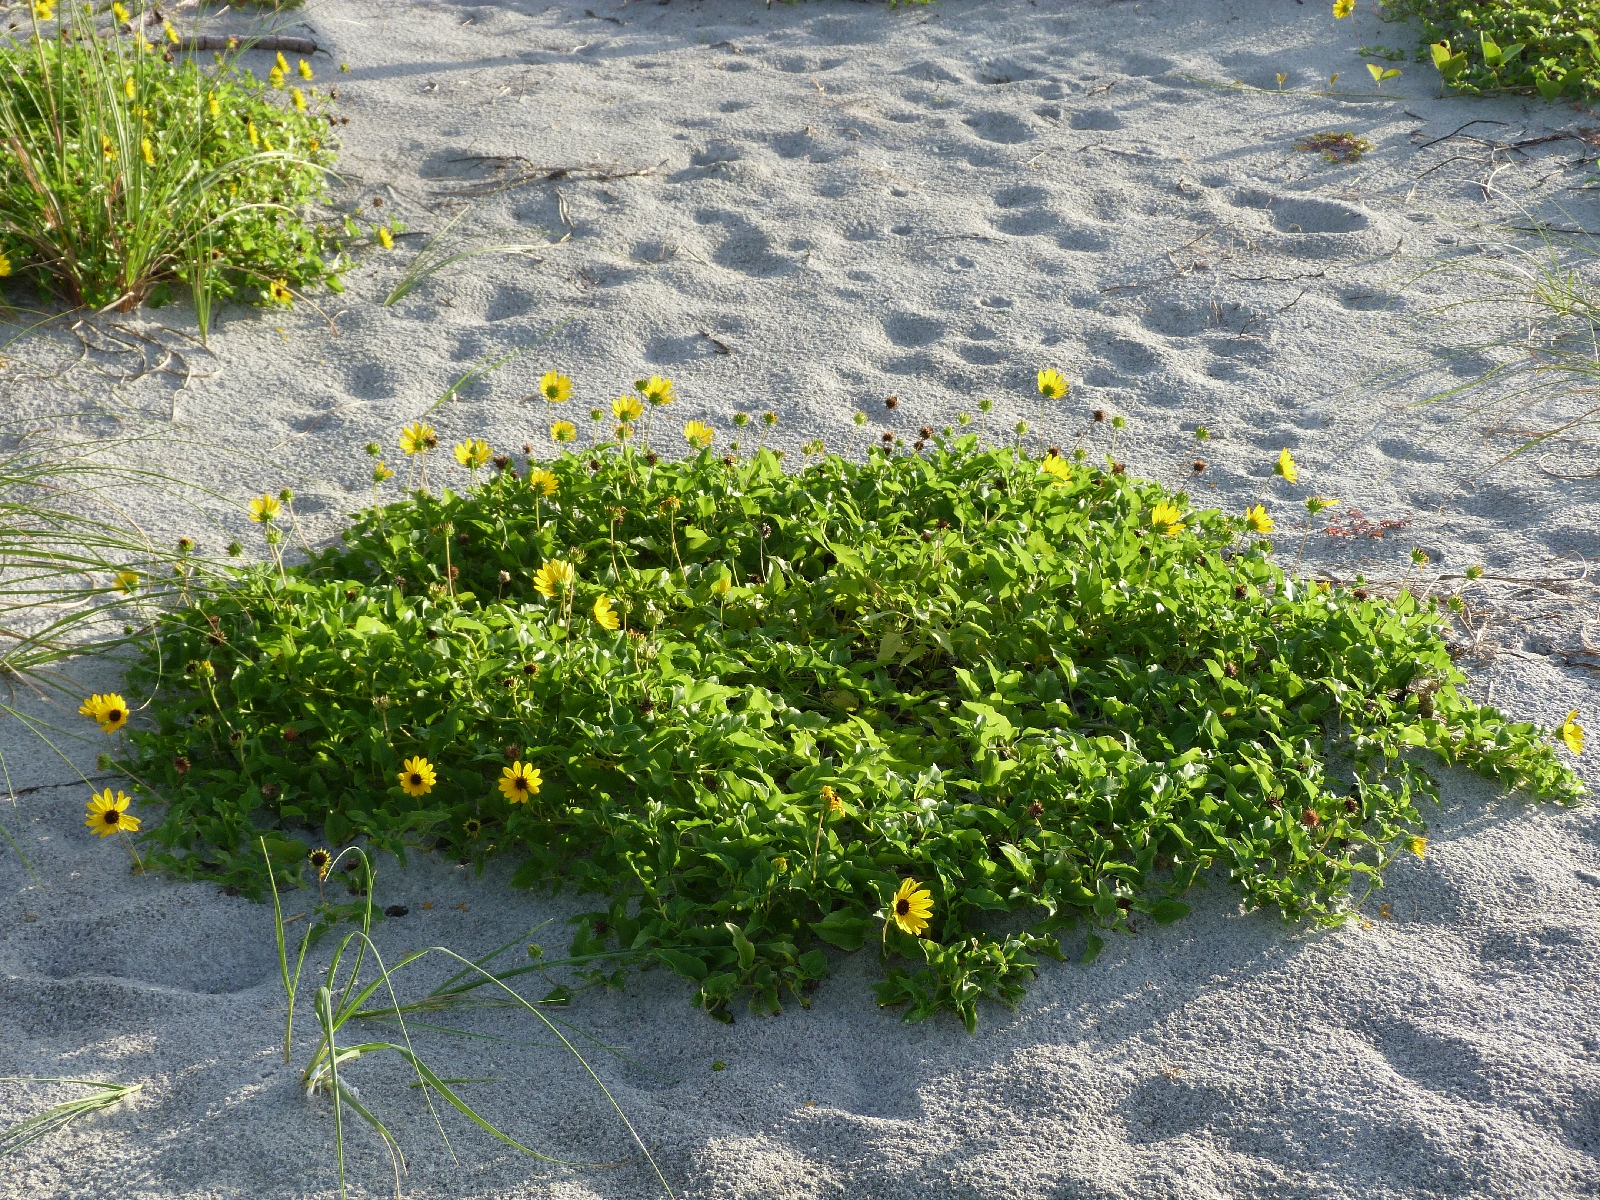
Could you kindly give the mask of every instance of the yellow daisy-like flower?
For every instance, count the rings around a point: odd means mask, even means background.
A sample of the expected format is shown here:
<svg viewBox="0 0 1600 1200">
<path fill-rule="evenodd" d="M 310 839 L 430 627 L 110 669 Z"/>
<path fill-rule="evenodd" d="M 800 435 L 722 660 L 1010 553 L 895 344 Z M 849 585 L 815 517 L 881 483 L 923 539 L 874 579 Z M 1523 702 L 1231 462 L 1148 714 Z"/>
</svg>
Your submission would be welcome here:
<svg viewBox="0 0 1600 1200">
<path fill-rule="evenodd" d="M 393 234 L 389 228 L 385 226 L 379 226 L 376 231 L 376 239 L 382 248 L 386 250 L 392 250 L 394 246 Z"/>
<path fill-rule="evenodd" d="M 577 429 L 573 423 L 565 421 L 557 421 L 550 426 L 550 436 L 555 443 L 562 443 L 574 441 L 577 436 Z"/>
<path fill-rule="evenodd" d="M 12 272 L 12 264 L 10 258 L 4 253 L 0 251 L 0 278 L 8 277 Z"/>
<path fill-rule="evenodd" d="M 931 893 L 914 879 L 906 879 L 901 884 L 892 902 L 892 919 L 901 930 L 913 936 L 918 936 L 929 927 L 933 904 Z"/>
<path fill-rule="evenodd" d="M 1070 384 L 1060 372 L 1054 369 L 1045 369 L 1039 371 L 1037 375 L 1037 388 L 1040 395 L 1047 399 L 1059 399 L 1065 397 L 1070 389 Z"/>
<path fill-rule="evenodd" d="M 1338 505 L 1340 500 L 1336 497 L 1311 496 L 1306 498 L 1304 502 L 1308 515 L 1315 517 L 1327 508 Z"/>
<path fill-rule="evenodd" d="M 424 453 L 436 447 L 437 437 L 432 426 L 419 421 L 403 428 L 399 440 L 399 446 L 407 456 Z"/>
<path fill-rule="evenodd" d="M 617 630 L 620 626 L 620 619 L 618 614 L 612 609 L 610 598 L 603 594 L 596 600 L 592 610 L 595 621 L 603 628 L 610 631 Z"/>
<path fill-rule="evenodd" d="M 102 837 L 107 837 L 119 831 L 136 832 L 140 829 L 140 819 L 127 812 L 131 799 L 120 790 L 114 792 L 108 788 L 101 793 L 92 795 L 86 806 L 86 826 Z"/>
<path fill-rule="evenodd" d="M 298 60 L 297 72 L 302 79 L 309 81 L 314 78 L 314 73 L 312 69 L 305 59 Z"/>
<path fill-rule="evenodd" d="M 1274 473 L 1280 475 L 1288 482 L 1292 484 L 1298 481 L 1298 467 L 1287 448 L 1283 448 L 1280 453 L 1274 467 Z"/>
<path fill-rule="evenodd" d="M 307 103 L 304 95 L 300 88 L 296 87 L 290 89 L 291 100 L 296 111 L 303 113 L 307 111 Z"/>
<path fill-rule="evenodd" d="M 1152 528 L 1158 530 L 1165 536 L 1173 536 L 1183 531 L 1186 527 L 1180 518 L 1182 514 L 1176 506 L 1166 502 L 1160 502 L 1152 508 L 1150 518 Z"/>
<path fill-rule="evenodd" d="M 611 401 L 611 409 L 614 419 L 620 422 L 632 422 L 638 420 L 643 411 L 643 403 L 635 396 L 621 396 Z"/>
<path fill-rule="evenodd" d="M 114 17 L 118 22 L 127 23 L 130 18 L 129 12 L 123 4 L 119 0 L 115 0 L 112 6 L 111 10 Z"/>
<path fill-rule="evenodd" d="M 151 140 L 148 138 L 143 138 L 141 144 L 142 157 L 147 166 L 155 166 L 155 161 Z"/>
<path fill-rule="evenodd" d="M 1406 842 L 1406 849 L 1420 860 L 1425 859 L 1428 843 L 1427 838 L 1420 836 L 1410 836 Z"/>
<path fill-rule="evenodd" d="M 690 420 L 684 427 L 684 437 L 694 448 L 703 449 L 711 445 L 715 437 L 714 431 L 708 424 L 695 420 Z"/>
<path fill-rule="evenodd" d="M 163 20 L 163 32 L 170 44 L 177 45 L 181 40 L 176 30 L 168 20 Z"/>
<path fill-rule="evenodd" d="M 553 370 L 542 375 L 539 381 L 539 391 L 550 403 L 564 403 L 570 398 L 573 390 L 572 380 L 567 376 Z"/>
<path fill-rule="evenodd" d="M 650 405 L 655 406 L 670 404 L 676 399 L 674 384 L 670 379 L 653 374 L 648 380 L 636 381 L 635 385 L 636 389 Z"/>
<path fill-rule="evenodd" d="M 131 596 L 137 589 L 140 579 L 139 573 L 129 570 L 125 570 L 116 573 L 113 578 L 113 585 L 116 590 Z"/>
<path fill-rule="evenodd" d="M 1268 533 L 1274 528 L 1275 522 L 1262 505 L 1257 505 L 1247 509 L 1244 515 L 1244 520 L 1247 528 L 1254 532 L 1261 533 Z"/>
<path fill-rule="evenodd" d="M 469 439 L 454 446 L 454 456 L 461 466 L 471 469 L 481 468 L 489 462 L 492 456 L 492 449 L 484 439 Z"/>
<path fill-rule="evenodd" d="M 576 572 L 573 564 L 557 559 L 553 559 L 545 562 L 536 573 L 533 580 L 535 589 L 546 598 L 554 598 L 559 595 L 565 595 L 571 590 L 575 582 Z"/>
<path fill-rule="evenodd" d="M 269 289 L 271 301 L 283 305 L 292 305 L 293 296 L 285 280 L 279 279 L 271 282 Z"/>
<path fill-rule="evenodd" d="M 270 86 L 275 89 L 280 89 L 284 86 L 285 78 L 285 72 L 276 66 L 269 71 L 268 80 Z"/>
<path fill-rule="evenodd" d="M 289 69 L 288 63 L 282 52 L 280 51 L 276 53 L 275 62 L 276 69 L 283 73 L 287 73 Z"/>
<path fill-rule="evenodd" d="M 529 488 L 537 491 L 544 496 L 554 495 L 560 485 L 556 476 L 547 470 L 539 468 L 530 471 L 527 480 Z"/>
<path fill-rule="evenodd" d="M 247 135 L 253 147 L 259 147 L 260 143 L 259 135 L 252 119 L 247 121 Z"/>
<path fill-rule="evenodd" d="M 257 523 L 269 523 L 278 517 L 281 511 L 281 505 L 279 499 L 266 493 L 253 499 L 248 504 L 251 520 Z"/>
<path fill-rule="evenodd" d="M 1072 468 L 1058 455 L 1049 455 L 1041 461 L 1040 466 L 1044 472 L 1052 477 L 1057 484 L 1064 484 L 1070 482 L 1072 477 Z"/>
<path fill-rule="evenodd" d="M 389 468 L 386 463 L 380 460 L 373 466 L 373 480 L 375 484 L 380 484 L 393 477 L 395 473 L 393 469 Z"/>
<path fill-rule="evenodd" d="M 221 115 L 221 107 L 214 91 L 208 94 L 208 108 L 210 115 L 213 119 L 220 119 Z"/>
<path fill-rule="evenodd" d="M 109 736 L 122 728 L 127 722 L 129 715 L 128 706 L 120 694 L 114 693 L 92 695 L 84 701 L 78 710 L 80 714 L 88 717 L 100 725 L 102 732 Z"/>
<path fill-rule="evenodd" d="M 511 766 L 504 768 L 498 788 L 510 803 L 527 803 L 530 797 L 538 792 L 542 785 L 541 772 L 532 766 L 518 761 Z"/>
<path fill-rule="evenodd" d="M 417 756 L 404 761 L 402 770 L 397 777 L 401 788 L 408 796 L 421 797 L 429 793 L 434 787 L 437 777 L 433 767 L 425 757 Z"/>
<path fill-rule="evenodd" d="M 332 866 L 332 856 L 326 848 L 315 848 L 308 851 L 307 860 L 317 874 L 319 880 L 326 878 Z"/>
<path fill-rule="evenodd" d="M 34 17 L 39 20 L 49 20 L 54 14 L 54 5 L 46 0 L 35 0 L 32 6 L 32 12 Z"/>
<path fill-rule="evenodd" d="M 1353 12 L 1355 7 L 1355 0 L 1333 0 L 1332 13 L 1335 19 L 1343 19 L 1350 16 Z"/>
<path fill-rule="evenodd" d="M 132 77 L 125 78 L 124 91 L 125 95 L 128 100 L 133 100 L 136 96 L 136 84 Z"/>
<path fill-rule="evenodd" d="M 103 156 L 109 159 L 117 157 L 117 151 L 112 141 L 108 135 L 102 134 L 101 140 Z"/>
<path fill-rule="evenodd" d="M 1579 710 L 1571 710 L 1559 731 L 1563 742 L 1574 755 L 1582 755 L 1585 739 L 1585 729 L 1577 720 Z"/>
</svg>

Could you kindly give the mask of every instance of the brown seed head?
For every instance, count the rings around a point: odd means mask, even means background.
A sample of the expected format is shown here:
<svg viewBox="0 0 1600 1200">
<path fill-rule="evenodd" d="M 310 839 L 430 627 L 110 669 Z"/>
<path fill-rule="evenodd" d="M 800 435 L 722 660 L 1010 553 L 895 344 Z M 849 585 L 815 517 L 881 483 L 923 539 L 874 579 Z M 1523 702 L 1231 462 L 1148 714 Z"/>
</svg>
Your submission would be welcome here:
<svg viewBox="0 0 1600 1200">
<path fill-rule="evenodd" d="M 174 758 L 173 762 L 173 766 L 177 774 L 181 776 L 187 774 L 191 768 L 191 762 L 186 756 L 180 755 Z"/>
<path fill-rule="evenodd" d="M 1098 409 L 1093 410 L 1092 417 L 1093 421 L 1097 423 L 1103 422 L 1106 418 L 1106 413 L 1104 409 Z"/>
<path fill-rule="evenodd" d="M 516 761 L 520 759 L 521 749 L 517 744 L 507 744 L 503 750 L 503 756 L 508 761 Z"/>
<path fill-rule="evenodd" d="M 922 439 L 927 440 L 931 440 L 934 435 L 933 429 L 926 425 L 920 428 L 919 433 Z"/>
<path fill-rule="evenodd" d="M 282 730 L 282 735 L 285 741 L 294 742 L 298 740 L 299 736 L 299 731 L 292 726 L 285 726 Z"/>
<path fill-rule="evenodd" d="M 1243 600 L 1247 598 L 1248 594 L 1247 586 L 1243 584 L 1237 584 L 1234 589 L 1234 595 L 1236 599 Z"/>
<path fill-rule="evenodd" d="M 1029 818 L 1037 821 L 1043 814 L 1044 810 L 1042 805 L 1039 801 L 1034 801 L 1029 804 L 1026 811 Z"/>
<path fill-rule="evenodd" d="M 889 395 L 885 401 L 885 407 L 889 410 L 895 410 L 899 404 L 899 399 L 897 395 Z"/>
<path fill-rule="evenodd" d="M 1315 829 L 1319 827 L 1321 823 L 1321 818 L 1313 809 L 1305 808 L 1301 815 L 1301 823 L 1311 829 Z"/>
<path fill-rule="evenodd" d="M 1206 469 L 1206 464 L 1204 460 L 1199 459 L 1195 459 L 1192 464 L 1192 472 L 1197 475 L 1203 473 Z"/>
</svg>

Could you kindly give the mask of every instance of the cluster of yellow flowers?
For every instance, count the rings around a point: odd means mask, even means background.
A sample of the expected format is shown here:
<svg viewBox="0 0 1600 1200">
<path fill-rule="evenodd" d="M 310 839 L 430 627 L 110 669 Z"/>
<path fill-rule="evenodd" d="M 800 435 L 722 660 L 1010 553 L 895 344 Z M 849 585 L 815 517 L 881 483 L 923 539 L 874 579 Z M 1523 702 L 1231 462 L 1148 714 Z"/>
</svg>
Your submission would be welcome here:
<svg viewBox="0 0 1600 1200">
<path fill-rule="evenodd" d="M 540 769 L 519 760 L 504 768 L 497 788 L 509 802 L 516 804 L 525 803 L 542 789 L 542 775 Z M 436 769 L 426 757 L 416 756 L 404 760 L 397 778 L 399 786 L 409 797 L 420 798 L 429 794 L 437 784 L 438 777 Z"/>
</svg>

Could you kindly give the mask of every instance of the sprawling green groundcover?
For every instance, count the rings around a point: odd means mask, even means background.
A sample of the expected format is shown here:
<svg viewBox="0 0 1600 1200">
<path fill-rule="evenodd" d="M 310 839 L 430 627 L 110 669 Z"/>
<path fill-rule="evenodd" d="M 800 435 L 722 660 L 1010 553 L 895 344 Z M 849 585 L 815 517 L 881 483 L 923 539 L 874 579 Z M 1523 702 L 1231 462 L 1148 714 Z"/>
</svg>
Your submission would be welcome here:
<svg viewBox="0 0 1600 1200">
<path fill-rule="evenodd" d="M 1425 47 L 1449 86 L 1468 93 L 1508 91 L 1540 94 L 1550 100 L 1562 95 L 1591 99 L 1600 96 L 1600 3 L 1587 0 L 1381 0 L 1384 11 L 1416 19 Z"/>
<path fill-rule="evenodd" d="M 1416 802 L 1435 788 L 1413 753 L 1422 750 L 1564 803 L 1582 790 L 1539 731 L 1461 696 L 1434 606 L 1287 578 L 1242 522 L 1106 467 L 981 448 L 966 435 L 932 439 L 922 453 L 872 451 L 864 464 L 829 456 L 789 474 L 769 449 L 741 459 L 707 449 L 676 463 L 613 445 L 501 470 L 466 493 L 423 494 L 359 514 L 339 545 L 296 568 L 257 567 L 161 620 L 130 680 L 152 703 L 151 727 L 133 733 L 127 767 L 166 814 L 145 842 L 155 866 L 262 893 L 261 830 L 280 880 L 315 882 L 307 848 L 359 838 L 398 855 L 425 846 L 480 864 L 494 853 L 517 856 L 519 886 L 572 884 L 605 900 L 577 922 L 571 955 L 599 978 L 658 962 L 693 980 L 695 1002 L 721 1018 L 742 995 L 756 1011 L 777 1011 L 784 992 L 803 998 L 828 971 L 821 943 L 884 954 L 883 1004 L 909 1003 L 913 1019 L 951 1008 L 972 1026 L 980 997 L 1014 1002 L 1042 956 L 1099 951 L 1105 934 L 1182 917 L 1185 892 L 1215 863 L 1251 904 L 1332 923 L 1422 823 Z M 892 919 L 893 896 L 909 879 L 931 891 L 931 923 L 915 938 Z"/>
</svg>

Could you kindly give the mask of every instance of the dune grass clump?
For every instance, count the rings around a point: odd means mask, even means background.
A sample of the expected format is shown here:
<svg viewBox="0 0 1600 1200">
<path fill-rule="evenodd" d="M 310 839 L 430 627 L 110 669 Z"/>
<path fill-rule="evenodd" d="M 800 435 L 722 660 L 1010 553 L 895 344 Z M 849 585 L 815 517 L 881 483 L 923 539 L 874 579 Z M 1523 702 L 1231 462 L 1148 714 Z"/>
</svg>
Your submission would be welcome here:
<svg viewBox="0 0 1600 1200">
<path fill-rule="evenodd" d="M 1381 0 L 1385 12 L 1418 20 L 1419 32 L 1445 82 L 1457 91 L 1468 93 L 1514 92 L 1540 95 L 1549 100 L 1565 95 L 1591 100 L 1600 95 L 1600 5 L 1589 0 Z"/>
<path fill-rule="evenodd" d="M 203 328 L 214 300 L 235 298 L 287 304 L 295 291 L 321 281 L 336 285 L 341 264 L 331 237 L 304 222 L 303 207 L 326 194 L 326 102 L 313 85 L 310 65 L 282 58 L 263 82 L 221 57 L 210 69 L 172 51 L 179 37 L 170 23 L 149 25 L 119 4 L 109 30 L 79 6 L 35 5 L 31 35 L 0 48 L 0 273 L 29 277 L 47 294 L 75 307 L 133 309 L 164 284 L 178 281 L 192 289 Z"/>
<path fill-rule="evenodd" d="M 1215 865 L 1252 905 L 1335 924 L 1351 914 L 1351 882 L 1375 883 L 1395 852 L 1423 852 L 1419 798 L 1436 794 L 1419 752 L 1564 802 L 1582 790 L 1540 731 L 1467 698 L 1439 633 L 1448 616 L 1404 591 L 1392 600 L 1290 577 L 1272 562 L 1266 505 L 1228 516 L 1104 463 L 981 447 L 974 435 L 926 431 L 917 454 L 878 446 L 857 463 L 832 454 L 789 474 L 771 449 L 742 458 L 706 444 L 678 462 L 636 447 L 625 417 L 620 442 L 520 465 L 501 455 L 486 479 L 472 440 L 456 456 L 470 487 L 424 492 L 358 514 L 338 544 L 298 567 L 256 567 L 164 619 L 128 680 L 150 704 L 151 723 L 131 733 L 127 770 L 165 813 L 146 822 L 146 863 L 262 894 L 261 835 L 279 881 L 305 879 L 307 838 L 408 854 L 424 846 L 479 865 L 495 853 L 517 856 L 516 885 L 573 886 L 603 901 L 576 922 L 571 958 L 589 981 L 615 981 L 622 967 L 663 964 L 694 982 L 694 1003 L 722 1018 L 741 994 L 758 1013 L 807 995 L 828 970 L 823 945 L 880 952 L 887 971 L 877 997 L 919 1019 L 948 1008 L 972 1027 L 980 997 L 1010 1002 L 1071 929 L 1087 927 L 1072 946 L 1092 958 L 1107 935 L 1182 917 L 1187 890 Z M 416 462 L 439 445 L 432 429 L 411 427 Z"/>
</svg>

